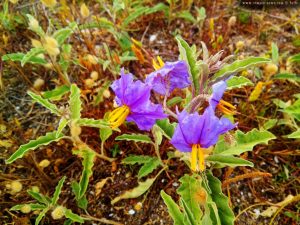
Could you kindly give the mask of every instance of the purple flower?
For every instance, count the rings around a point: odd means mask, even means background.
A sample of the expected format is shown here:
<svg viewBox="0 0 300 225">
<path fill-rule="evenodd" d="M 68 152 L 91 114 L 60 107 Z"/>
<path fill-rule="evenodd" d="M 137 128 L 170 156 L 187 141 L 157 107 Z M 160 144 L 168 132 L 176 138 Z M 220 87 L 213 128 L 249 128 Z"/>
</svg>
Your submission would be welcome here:
<svg viewBox="0 0 300 225">
<path fill-rule="evenodd" d="M 189 114 L 185 111 L 182 111 L 178 116 L 178 124 L 171 140 L 171 143 L 179 150 L 183 152 L 192 152 L 191 165 L 193 171 L 197 170 L 197 159 L 198 157 L 199 168 L 202 172 L 204 169 L 204 152 L 202 148 L 208 148 L 213 145 L 218 141 L 219 136 L 234 128 L 237 124 L 233 124 L 226 118 L 219 118 L 215 116 L 213 107 L 209 106 L 204 112 L 202 116 L 197 113 Z"/>
<path fill-rule="evenodd" d="M 231 104 L 230 103 L 223 100 L 222 99 L 224 93 L 227 87 L 227 83 L 224 81 L 219 81 L 212 86 L 213 92 L 213 93 L 209 101 L 210 106 L 215 110 L 217 108 L 222 112 L 227 115 L 234 115 L 235 113 L 236 107 L 235 107 Z"/>
<path fill-rule="evenodd" d="M 121 71 L 121 78 L 113 82 L 111 86 L 116 95 L 115 100 L 119 107 L 114 110 L 109 116 L 109 121 L 112 127 L 117 127 L 121 125 L 125 120 L 135 122 L 140 130 L 150 130 L 155 123 L 157 119 L 162 119 L 167 116 L 163 113 L 162 105 L 152 103 L 150 100 L 150 95 L 151 87 L 144 83 L 140 81 L 133 81 L 133 76 L 131 73 L 125 74 L 123 68 Z"/>
<path fill-rule="evenodd" d="M 190 85 L 191 83 L 189 79 L 189 75 L 188 68 L 185 62 L 183 61 L 177 61 L 175 62 L 166 62 L 163 67 L 149 74 L 146 79 L 146 83 L 150 85 L 154 91 L 162 95 L 168 95 L 176 88 L 184 88 Z"/>
</svg>

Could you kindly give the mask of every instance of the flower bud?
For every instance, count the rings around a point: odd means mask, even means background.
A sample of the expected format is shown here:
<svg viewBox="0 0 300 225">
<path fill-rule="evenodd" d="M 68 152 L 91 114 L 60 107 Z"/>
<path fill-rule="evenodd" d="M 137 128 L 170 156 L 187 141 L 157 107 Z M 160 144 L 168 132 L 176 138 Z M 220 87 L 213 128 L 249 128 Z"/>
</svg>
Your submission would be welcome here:
<svg viewBox="0 0 300 225">
<path fill-rule="evenodd" d="M 231 28 L 235 26 L 236 24 L 237 19 L 236 16 L 231 16 L 228 21 L 228 28 Z"/>
<path fill-rule="evenodd" d="M 86 86 L 89 88 L 92 88 L 94 84 L 95 83 L 93 79 L 87 78 L 89 79 L 87 79 L 84 81 Z"/>
<path fill-rule="evenodd" d="M 34 18 L 30 18 L 29 21 L 29 29 L 30 29 L 34 31 L 35 31 L 39 29 L 39 22 Z"/>
<path fill-rule="evenodd" d="M 240 49 L 243 49 L 245 46 L 244 41 L 240 41 L 236 42 L 236 49 L 242 50 Z"/>
<path fill-rule="evenodd" d="M 22 183 L 18 181 L 12 181 L 11 183 L 6 185 L 6 187 L 10 189 L 11 190 L 11 194 L 13 194 L 17 193 L 21 191 L 23 186 L 22 187 Z"/>
<path fill-rule="evenodd" d="M 45 81 L 43 79 L 39 78 L 37 78 L 34 82 L 33 87 L 35 88 L 33 89 L 40 90 L 45 83 Z"/>
<path fill-rule="evenodd" d="M 42 47 L 42 45 L 40 41 L 35 39 L 31 39 L 32 46 L 36 48 L 41 47 Z"/>
<path fill-rule="evenodd" d="M 107 89 L 103 91 L 103 97 L 108 98 L 112 95 L 111 94 L 109 90 Z"/>
<path fill-rule="evenodd" d="M 85 18 L 89 16 L 90 12 L 88 8 L 85 3 L 83 3 L 80 8 L 80 12 L 83 18 L 84 17 Z"/>
<path fill-rule="evenodd" d="M 71 126 L 71 135 L 72 137 L 76 137 L 80 135 L 81 133 L 81 127 L 76 124 L 77 123 L 72 123 Z"/>
<path fill-rule="evenodd" d="M 50 56 L 57 56 L 60 52 L 59 48 L 58 43 L 53 37 L 47 36 L 46 35 L 43 46 L 47 52 Z"/>
<path fill-rule="evenodd" d="M 46 159 L 45 159 L 41 161 L 40 160 L 39 165 L 41 168 L 45 168 L 49 166 L 50 165 L 50 161 Z"/>
<path fill-rule="evenodd" d="M 39 192 L 40 190 L 38 186 L 32 186 L 31 189 L 33 192 Z"/>
<path fill-rule="evenodd" d="M 97 71 L 93 71 L 90 75 L 91 79 L 92 77 L 92 80 L 96 81 L 97 79 L 98 81 L 99 75 Z"/>
<path fill-rule="evenodd" d="M 88 61 L 92 64 L 94 65 L 98 64 L 98 60 L 96 56 L 89 54 L 86 56 Z"/>
<path fill-rule="evenodd" d="M 22 206 L 20 210 L 22 213 L 26 214 L 31 212 L 31 206 L 27 204 L 26 204 Z"/>
<path fill-rule="evenodd" d="M 278 66 L 277 65 L 273 63 L 270 63 L 266 65 L 264 69 L 264 70 L 266 74 L 266 75 L 271 76 L 275 74 L 278 70 Z"/>
<path fill-rule="evenodd" d="M 65 208 L 61 206 L 57 206 L 52 212 L 51 215 L 54 220 L 57 220 L 63 218 L 65 214 Z"/>
<path fill-rule="evenodd" d="M 41 1 L 46 7 L 50 7 L 50 8 L 54 7 L 57 3 L 57 1 L 55 0 L 41 0 Z"/>
</svg>

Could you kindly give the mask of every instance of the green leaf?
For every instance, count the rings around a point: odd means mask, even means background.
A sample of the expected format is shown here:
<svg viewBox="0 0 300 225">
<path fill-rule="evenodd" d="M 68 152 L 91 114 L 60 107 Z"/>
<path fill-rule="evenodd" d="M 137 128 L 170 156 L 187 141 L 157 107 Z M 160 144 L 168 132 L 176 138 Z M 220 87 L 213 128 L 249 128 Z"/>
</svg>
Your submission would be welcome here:
<svg viewBox="0 0 300 225">
<path fill-rule="evenodd" d="M 107 91 L 111 83 L 111 81 L 105 81 L 104 83 L 99 90 L 97 95 L 93 102 L 93 105 L 96 106 L 98 105 L 104 100 L 103 95 L 103 94 L 106 89 Z"/>
<path fill-rule="evenodd" d="M 48 206 L 36 203 L 31 203 L 27 204 L 22 204 L 16 205 L 9 209 L 15 211 L 21 210 L 23 206 L 29 205 L 32 211 L 38 210 L 42 210 Z"/>
<path fill-rule="evenodd" d="M 119 201 L 123 199 L 137 198 L 138 197 L 145 193 L 152 185 L 156 178 L 150 178 L 143 182 L 139 182 L 137 187 L 136 187 L 132 189 L 127 191 L 121 195 L 115 198 L 111 201 L 112 206 L 113 205 Z"/>
<path fill-rule="evenodd" d="M 211 155 L 207 157 L 206 160 L 210 162 L 216 163 L 222 167 L 229 166 L 229 167 L 244 166 L 249 166 L 253 167 L 254 166 L 253 163 L 243 159 L 231 156 L 225 155 Z"/>
<path fill-rule="evenodd" d="M 184 210 L 184 212 L 183 210 L 185 216 L 184 219 L 189 225 L 196 225 L 198 224 L 197 221 L 194 216 L 193 213 L 187 204 L 183 199 L 179 199 L 181 200 L 181 205 L 183 206 Z"/>
<path fill-rule="evenodd" d="M 61 190 L 63 186 L 64 182 L 66 178 L 66 176 L 65 176 L 63 177 L 62 177 L 58 183 L 58 184 L 55 189 L 55 191 L 51 200 L 51 204 L 53 205 L 57 205 L 56 204 L 59 198 L 59 196 L 61 192 Z"/>
<path fill-rule="evenodd" d="M 103 120 L 98 120 L 87 118 L 81 118 L 77 120 L 76 124 L 80 126 L 94 127 L 97 128 L 106 128 L 108 125 L 108 123 Z"/>
<path fill-rule="evenodd" d="M 72 45 L 68 44 L 63 44 L 61 47 L 62 50 L 60 55 L 59 64 L 61 68 L 63 73 L 66 74 L 66 78 L 68 76 L 67 73 L 67 71 L 70 65 L 71 61 L 71 55 Z"/>
<path fill-rule="evenodd" d="M 293 55 L 290 59 L 291 62 L 300 62 L 300 52 L 299 54 Z"/>
<path fill-rule="evenodd" d="M 3 55 L 2 58 L 3 61 L 17 61 L 21 62 L 25 55 L 26 54 L 19 52 L 21 53 L 14 53 Z M 34 56 L 30 58 L 27 62 L 27 63 L 38 64 L 43 65 L 47 63 L 48 62 L 44 59 L 37 56 Z"/>
<path fill-rule="evenodd" d="M 65 40 L 71 36 L 71 35 L 74 31 L 77 25 L 76 22 L 72 22 L 70 23 L 69 23 L 68 27 L 64 28 L 61 29 L 56 31 L 55 33 L 54 31 L 53 38 L 55 38 L 60 46 L 61 45 L 62 45 Z"/>
<path fill-rule="evenodd" d="M 69 122 L 66 118 L 62 117 L 64 118 L 61 118 L 61 119 L 58 126 L 57 131 L 56 137 L 57 137 L 62 134 L 63 129 L 66 127 Z"/>
<path fill-rule="evenodd" d="M 300 76 L 297 74 L 281 73 L 283 74 L 277 74 L 273 76 L 273 79 L 286 79 L 294 81 L 296 81 L 300 82 Z"/>
<path fill-rule="evenodd" d="M 244 133 L 238 130 L 235 134 L 236 145 L 229 147 L 224 147 L 224 140 L 217 144 L 214 150 L 215 155 L 216 154 L 227 155 L 239 155 L 244 152 L 249 151 L 251 151 L 255 145 L 260 144 L 266 144 L 271 140 L 276 138 L 271 132 L 262 130 L 263 131 L 259 131 L 256 128 L 246 133 Z"/>
<path fill-rule="evenodd" d="M 78 153 L 83 159 L 82 166 L 83 164 L 83 169 L 81 178 L 79 183 L 80 189 L 79 195 L 78 198 L 82 198 L 85 193 L 87 189 L 89 183 L 89 179 L 92 175 L 93 173 L 92 169 L 94 164 L 95 157 L 96 155 L 94 151 L 90 149 L 80 149 Z"/>
<path fill-rule="evenodd" d="M 184 11 L 179 12 L 175 15 L 178 17 L 184 19 L 189 22 L 195 23 L 197 22 L 193 15 L 188 11 L 186 10 Z"/>
<path fill-rule="evenodd" d="M 298 139 L 300 139 L 300 129 L 298 129 L 298 130 L 286 136 L 289 138 Z"/>
<path fill-rule="evenodd" d="M 66 219 L 68 220 L 65 220 L 63 225 L 72 225 L 73 223 L 74 222 L 70 219 Z"/>
<path fill-rule="evenodd" d="M 39 214 L 35 221 L 35 225 L 38 225 L 43 218 L 50 209 L 50 207 L 46 207 L 48 208 L 44 208 Z"/>
<path fill-rule="evenodd" d="M 186 62 L 188 66 L 189 72 L 191 79 L 193 82 L 193 86 L 197 94 L 199 91 L 200 67 L 198 63 L 197 62 L 197 54 L 196 49 L 194 46 L 190 47 L 186 41 L 181 38 L 183 37 L 177 36 L 176 39 L 178 43 L 180 55 L 180 59 L 185 61 Z"/>
<path fill-rule="evenodd" d="M 168 211 L 168 212 L 172 218 L 174 222 L 174 225 L 184 225 L 183 215 L 181 211 L 180 210 L 179 206 L 173 201 L 173 199 L 162 190 L 161 190 L 160 194 L 163 199 L 165 204 L 167 205 Z"/>
<path fill-rule="evenodd" d="M 145 135 L 137 134 L 125 134 L 121 135 L 115 138 L 115 140 L 124 140 L 137 142 L 148 143 L 152 143 L 152 141 L 149 136 Z"/>
<path fill-rule="evenodd" d="M 170 123 L 169 119 L 167 118 L 168 119 L 158 120 L 156 122 L 157 126 L 161 129 L 165 137 L 169 139 L 169 141 L 172 137 L 177 124 L 175 123 Z"/>
<path fill-rule="evenodd" d="M 272 42 L 271 51 L 272 49 L 272 59 L 273 63 L 278 64 L 279 60 L 279 52 L 278 47 L 276 43 Z"/>
<path fill-rule="evenodd" d="M 40 104 L 49 110 L 50 110 L 50 112 L 59 116 L 60 116 L 60 112 L 56 105 L 50 102 L 49 100 L 45 99 L 41 96 L 34 93 L 30 91 L 28 91 L 27 94 L 31 96 L 30 97 L 38 103 Z"/>
<path fill-rule="evenodd" d="M 34 30 L 31 31 L 33 31 L 37 34 L 42 38 L 45 36 L 45 33 L 40 25 L 36 26 Z M 36 20 L 32 15 L 28 14 L 26 14 L 27 18 L 28 18 L 29 22 L 35 20 Z"/>
<path fill-rule="evenodd" d="M 201 182 L 201 180 L 194 176 L 190 176 L 186 174 L 178 180 L 182 183 L 181 184 L 177 191 L 177 192 L 181 197 L 183 200 L 187 205 L 187 206 L 193 213 L 196 221 L 200 221 L 202 216 L 202 214 L 199 203 L 196 198 L 195 198 L 198 192 L 198 191 L 202 189 Z"/>
<path fill-rule="evenodd" d="M 236 88 L 240 88 L 244 86 L 253 86 L 253 84 L 250 80 L 245 77 L 242 76 L 238 77 L 234 76 L 232 77 L 226 81 L 227 85 L 227 89 L 230 90 Z"/>
<path fill-rule="evenodd" d="M 32 140 L 26 144 L 20 146 L 18 150 L 11 155 L 6 161 L 7 164 L 11 163 L 18 159 L 23 157 L 25 153 L 30 152 L 28 151 L 34 150 L 41 146 L 46 145 L 54 141 L 58 141 L 64 137 L 65 136 L 61 135 L 57 136 L 57 132 L 55 130 L 54 132 L 50 132 L 45 135 L 40 137 L 35 140 Z"/>
<path fill-rule="evenodd" d="M 291 105 L 285 108 L 283 111 L 289 114 L 292 114 L 295 118 L 295 116 L 300 115 L 300 99 L 297 100 Z"/>
<path fill-rule="evenodd" d="M 30 51 L 25 54 L 21 61 L 21 66 L 23 67 L 26 63 L 31 61 L 33 57 L 37 57 L 36 56 L 45 52 L 45 49 L 41 47 L 42 48 L 34 48 L 30 49 Z"/>
<path fill-rule="evenodd" d="M 127 164 L 133 165 L 136 164 L 144 164 L 150 162 L 153 158 L 154 157 L 147 156 L 141 155 L 143 156 L 137 155 L 132 155 L 127 157 L 122 160 L 122 163 Z"/>
<path fill-rule="evenodd" d="M 83 218 L 80 216 L 74 213 L 69 209 L 66 209 L 65 212 L 65 217 L 72 220 L 73 222 L 84 223 L 84 218 Z"/>
<path fill-rule="evenodd" d="M 209 184 L 209 186 L 212 192 L 211 197 L 212 199 L 215 203 L 217 207 L 219 217 L 222 225 L 233 225 L 234 223 L 234 218 L 235 218 L 234 214 L 230 208 L 228 199 L 222 192 L 221 186 L 221 182 L 211 174 L 211 172 L 209 172 L 208 174 L 207 172 L 207 177 Z"/>
<path fill-rule="evenodd" d="M 76 84 L 72 84 L 70 89 L 71 95 L 70 93 L 69 105 L 71 116 L 70 114 L 71 119 L 75 120 L 76 119 L 80 119 L 81 115 L 82 103 L 80 99 L 80 90 L 77 86 Z"/>
<path fill-rule="evenodd" d="M 141 178 L 146 176 L 152 172 L 160 165 L 161 165 L 161 163 L 159 159 L 155 157 L 153 157 L 150 161 L 145 163 L 140 169 L 138 173 L 138 179 L 142 179 Z"/>
<path fill-rule="evenodd" d="M 28 194 L 39 202 L 45 204 L 43 205 L 48 205 L 52 202 L 49 200 L 48 202 L 48 199 L 42 194 L 38 192 L 35 192 L 31 190 L 26 191 L 28 192 Z"/>
<path fill-rule="evenodd" d="M 42 97 L 45 99 L 54 100 L 60 100 L 64 94 L 65 96 L 65 94 L 70 91 L 70 87 L 69 87 L 66 85 L 61 85 L 63 86 L 59 86 L 54 89 L 42 93 Z"/>
<path fill-rule="evenodd" d="M 268 130 L 272 128 L 277 124 L 278 120 L 276 119 L 268 119 L 267 122 L 264 123 L 262 127 L 263 130 Z"/>
<path fill-rule="evenodd" d="M 229 75 L 235 73 L 240 72 L 252 66 L 258 66 L 270 62 L 270 60 L 265 58 L 259 57 L 251 57 L 241 60 L 237 60 L 234 62 L 230 64 L 224 66 L 213 76 L 213 80 L 219 77 Z"/>
<path fill-rule="evenodd" d="M 79 29 L 90 29 L 97 28 L 110 29 L 114 29 L 114 27 L 115 25 L 105 17 L 98 17 L 94 19 L 97 20 L 89 23 L 86 23 L 79 26 Z"/>
<path fill-rule="evenodd" d="M 175 96 L 177 97 L 174 97 L 171 99 L 167 101 L 167 106 L 170 107 L 177 104 L 181 103 L 183 100 L 181 97 Z"/>
<path fill-rule="evenodd" d="M 105 142 L 112 134 L 113 133 L 111 128 L 109 127 L 102 127 L 104 128 L 100 128 L 100 138 L 102 142 Z"/>
</svg>

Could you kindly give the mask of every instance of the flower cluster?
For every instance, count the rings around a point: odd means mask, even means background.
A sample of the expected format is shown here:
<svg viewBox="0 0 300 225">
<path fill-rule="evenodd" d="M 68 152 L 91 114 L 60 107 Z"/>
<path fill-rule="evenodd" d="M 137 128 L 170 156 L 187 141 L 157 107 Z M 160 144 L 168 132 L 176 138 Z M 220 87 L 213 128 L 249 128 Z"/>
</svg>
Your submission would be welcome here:
<svg viewBox="0 0 300 225">
<path fill-rule="evenodd" d="M 150 98 L 151 90 L 168 97 L 173 90 L 177 88 L 185 88 L 191 85 L 189 73 L 187 64 L 183 61 L 169 62 L 164 63 L 159 57 L 157 63 L 154 61 L 153 65 L 156 70 L 147 76 L 144 83 L 138 80 L 134 82 L 132 74 L 125 74 L 123 69 L 121 72 L 121 78 L 115 81 L 111 86 L 116 95 L 115 100 L 118 106 L 109 116 L 109 122 L 112 127 L 119 127 L 125 120 L 135 122 L 140 130 L 150 130 L 157 120 L 168 117 L 164 112 L 162 105 L 151 103 Z M 233 115 L 235 111 L 235 107 L 221 99 L 227 87 L 225 80 L 212 85 L 213 92 L 209 102 L 209 106 L 205 109 L 203 114 L 199 116 L 198 112 L 190 113 L 186 110 L 177 113 L 178 123 L 170 143 L 180 151 L 185 152 L 191 152 L 191 169 L 194 171 L 203 171 L 205 167 L 204 159 L 208 148 L 216 144 L 220 135 L 221 135 L 236 127 L 236 124 L 231 123 L 226 117 L 218 118 L 215 114 L 215 110 L 218 109 L 225 114 Z"/>
</svg>

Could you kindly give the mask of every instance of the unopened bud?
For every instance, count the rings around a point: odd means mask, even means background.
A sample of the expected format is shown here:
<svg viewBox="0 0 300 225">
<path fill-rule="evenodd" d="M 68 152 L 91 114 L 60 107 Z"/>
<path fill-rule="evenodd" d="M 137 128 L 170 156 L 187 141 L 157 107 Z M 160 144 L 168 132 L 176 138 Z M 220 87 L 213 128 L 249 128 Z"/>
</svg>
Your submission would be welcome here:
<svg viewBox="0 0 300 225">
<path fill-rule="evenodd" d="M 236 16 L 231 16 L 228 21 L 228 27 L 231 28 L 235 26 L 236 24 L 237 19 Z"/>
<path fill-rule="evenodd" d="M 53 37 L 47 36 L 45 37 L 45 41 L 43 45 L 43 46 L 47 52 L 50 56 L 57 56 L 60 52 L 59 48 L 58 43 Z"/>
<path fill-rule="evenodd" d="M 31 39 L 32 46 L 36 48 L 41 47 L 42 47 L 42 45 L 40 41 L 35 39 Z"/>
<path fill-rule="evenodd" d="M 266 65 L 264 69 L 266 74 L 266 75 L 271 76 L 275 74 L 275 72 L 276 74 L 278 70 L 278 66 L 277 65 L 273 63 L 270 63 Z"/>
<path fill-rule="evenodd" d="M 54 7 L 57 3 L 57 1 L 55 0 L 41 0 L 41 1 L 46 7 L 50 7 L 50 8 Z"/>
<path fill-rule="evenodd" d="M 87 79 L 84 81 L 86 86 L 89 88 L 92 88 L 94 84 L 95 83 L 93 79 L 87 78 L 89 79 Z"/>
<path fill-rule="evenodd" d="M 87 59 L 91 64 L 96 65 L 98 62 L 98 60 L 96 56 L 89 54 L 85 57 L 87 57 Z"/>
<path fill-rule="evenodd" d="M 12 194 L 13 194 L 17 193 L 21 191 L 23 186 L 22 187 L 22 183 L 18 181 L 12 181 L 11 183 L 6 185 L 6 187 L 10 189 Z"/>
<path fill-rule="evenodd" d="M 54 220 L 57 220 L 63 218 L 65 214 L 65 208 L 61 206 L 57 206 L 52 212 L 51 215 Z"/>
<path fill-rule="evenodd" d="M 80 12 L 83 18 L 84 17 L 85 18 L 89 16 L 90 12 L 88 8 L 85 3 L 83 3 L 80 8 Z"/>
<path fill-rule="evenodd" d="M 81 133 L 81 127 L 74 123 L 72 123 L 71 128 L 71 135 L 72 137 L 76 137 L 80 135 Z"/>
<path fill-rule="evenodd" d="M 22 213 L 26 214 L 30 212 L 31 212 L 31 206 L 27 204 L 26 204 L 22 206 L 20 210 Z"/>
<path fill-rule="evenodd" d="M 244 45 L 245 47 L 244 41 L 239 41 L 237 42 L 236 43 L 236 49 L 239 49 L 240 50 L 244 48 Z"/>
<path fill-rule="evenodd" d="M 50 161 L 46 159 L 45 159 L 41 161 L 40 161 L 39 165 L 41 168 L 45 168 L 49 166 L 50 165 Z"/>
<path fill-rule="evenodd" d="M 103 97 L 108 98 L 112 95 L 111 94 L 109 90 L 107 89 L 103 91 Z"/>
<path fill-rule="evenodd" d="M 40 190 L 38 186 L 32 186 L 31 189 L 33 192 L 39 192 Z"/>
<path fill-rule="evenodd" d="M 39 90 L 40 90 L 45 83 L 45 81 L 43 79 L 39 78 L 35 80 L 33 85 L 34 89 Z"/>
<path fill-rule="evenodd" d="M 39 29 L 39 22 L 34 18 L 30 18 L 29 21 L 29 29 L 30 29 L 34 31 L 35 31 Z"/>
<path fill-rule="evenodd" d="M 90 76 L 94 81 L 98 80 L 99 76 L 98 72 L 97 71 L 93 71 L 90 75 Z"/>
</svg>

